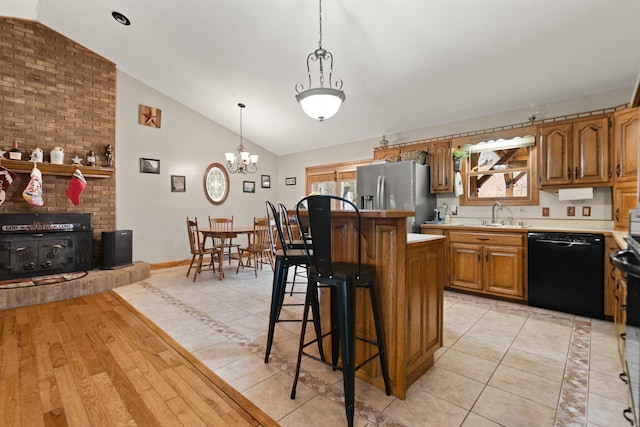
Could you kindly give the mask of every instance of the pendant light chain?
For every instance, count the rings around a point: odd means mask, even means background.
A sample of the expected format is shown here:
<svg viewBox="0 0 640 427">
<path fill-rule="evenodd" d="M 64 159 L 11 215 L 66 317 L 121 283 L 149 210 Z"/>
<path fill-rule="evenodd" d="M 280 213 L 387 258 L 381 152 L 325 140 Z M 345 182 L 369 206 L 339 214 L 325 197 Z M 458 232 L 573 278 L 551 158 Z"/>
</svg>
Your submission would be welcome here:
<svg viewBox="0 0 640 427">
<path fill-rule="evenodd" d="M 322 0 L 319 0 L 319 49 L 322 49 Z"/>
</svg>

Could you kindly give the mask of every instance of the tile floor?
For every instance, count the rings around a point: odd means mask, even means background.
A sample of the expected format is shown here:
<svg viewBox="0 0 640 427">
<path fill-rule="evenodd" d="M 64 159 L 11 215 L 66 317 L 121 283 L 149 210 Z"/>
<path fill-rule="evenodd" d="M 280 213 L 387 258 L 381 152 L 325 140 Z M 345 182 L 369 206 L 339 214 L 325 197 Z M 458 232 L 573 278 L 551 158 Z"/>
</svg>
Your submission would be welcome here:
<svg viewBox="0 0 640 427">
<path fill-rule="evenodd" d="M 356 386 L 356 426 L 628 426 L 621 414 L 626 405 L 625 389 L 618 377 L 620 369 L 612 323 L 451 292 L 445 292 L 444 347 L 437 351 L 435 365 L 408 389 L 406 400 L 399 400 L 359 380 Z M 185 277 L 186 266 L 152 271 L 150 279 L 115 289 L 119 294 L 174 338 L 184 347 L 283 426 L 337 426 L 346 424 L 342 396 L 341 374 L 310 359 L 303 359 L 301 380 L 295 401 L 289 398 L 300 326 L 298 322 L 278 323 L 270 363 L 263 363 L 270 298 L 272 274 L 268 269 L 260 271 L 257 280 L 252 270 L 241 271 L 237 276 L 230 266 L 222 282 L 205 271 L 195 283 Z"/>
</svg>

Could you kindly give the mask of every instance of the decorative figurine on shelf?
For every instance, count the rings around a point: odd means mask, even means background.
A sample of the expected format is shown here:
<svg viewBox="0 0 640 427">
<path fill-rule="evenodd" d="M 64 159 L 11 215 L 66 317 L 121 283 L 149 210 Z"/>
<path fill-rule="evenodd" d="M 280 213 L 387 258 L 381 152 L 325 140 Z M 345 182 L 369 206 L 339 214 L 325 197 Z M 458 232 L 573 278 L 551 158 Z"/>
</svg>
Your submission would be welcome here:
<svg viewBox="0 0 640 427">
<path fill-rule="evenodd" d="M 107 167 L 111 167 L 112 165 L 113 154 L 112 153 L 112 146 L 109 144 L 107 144 L 105 148 L 105 156 L 107 164 Z"/>
<path fill-rule="evenodd" d="M 20 149 L 18 147 L 18 143 L 16 139 L 14 139 L 13 142 L 13 146 L 11 150 L 9 152 L 9 159 L 14 160 L 21 160 L 22 158 L 22 153 Z"/>
<path fill-rule="evenodd" d="M 42 149 L 38 147 L 34 149 L 33 149 L 31 154 L 31 158 L 30 160 L 34 162 L 43 162 L 44 154 Z"/>
<path fill-rule="evenodd" d="M 87 155 L 86 161 L 88 166 L 95 166 L 96 164 L 96 157 L 94 152 L 93 151 L 89 151 Z"/>
<path fill-rule="evenodd" d="M 53 164 L 63 164 L 64 162 L 64 149 L 61 147 L 54 147 L 50 152 L 50 162 Z"/>
</svg>

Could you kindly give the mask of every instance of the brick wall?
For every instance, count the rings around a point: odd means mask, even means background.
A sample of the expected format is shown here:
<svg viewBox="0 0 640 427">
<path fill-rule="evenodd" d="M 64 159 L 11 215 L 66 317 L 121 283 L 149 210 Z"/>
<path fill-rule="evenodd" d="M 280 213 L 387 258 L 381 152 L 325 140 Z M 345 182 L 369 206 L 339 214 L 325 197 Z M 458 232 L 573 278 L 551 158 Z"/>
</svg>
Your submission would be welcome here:
<svg viewBox="0 0 640 427">
<path fill-rule="evenodd" d="M 65 148 L 65 164 L 70 164 L 76 155 L 86 160 L 87 151 L 93 150 L 98 156 L 98 164 L 103 164 L 105 146 L 110 143 L 114 149 L 113 164 L 115 168 L 117 152 L 115 141 L 116 65 L 39 23 L 11 18 L 0 18 L 0 149 L 9 151 L 15 138 L 23 154 L 23 160 L 27 160 L 32 149 L 39 147 L 44 151 L 44 160 L 48 163 L 50 150 L 57 146 Z M 34 207 L 26 203 L 21 195 L 29 180 L 29 174 L 21 173 L 7 191 L 7 199 L 0 207 L 0 212 L 92 212 L 92 228 L 97 239 L 102 231 L 115 229 L 115 174 L 107 179 L 87 178 L 87 185 L 81 196 L 81 204 L 76 208 L 64 194 L 71 177 L 43 175 L 44 207 Z"/>
</svg>

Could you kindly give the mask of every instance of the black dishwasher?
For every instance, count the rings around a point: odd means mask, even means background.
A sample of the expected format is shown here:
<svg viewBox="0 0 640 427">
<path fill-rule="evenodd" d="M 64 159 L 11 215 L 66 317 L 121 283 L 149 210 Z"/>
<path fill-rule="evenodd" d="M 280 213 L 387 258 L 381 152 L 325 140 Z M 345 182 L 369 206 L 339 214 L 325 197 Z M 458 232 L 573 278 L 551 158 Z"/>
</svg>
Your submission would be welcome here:
<svg viewBox="0 0 640 427">
<path fill-rule="evenodd" d="M 604 318 L 604 236 L 600 234 L 542 232 L 528 233 L 528 305 L 600 319 Z"/>
</svg>

